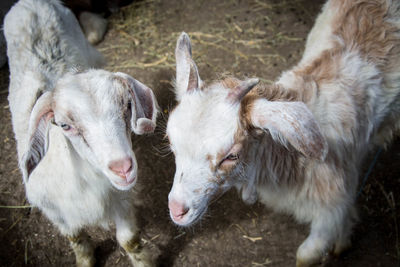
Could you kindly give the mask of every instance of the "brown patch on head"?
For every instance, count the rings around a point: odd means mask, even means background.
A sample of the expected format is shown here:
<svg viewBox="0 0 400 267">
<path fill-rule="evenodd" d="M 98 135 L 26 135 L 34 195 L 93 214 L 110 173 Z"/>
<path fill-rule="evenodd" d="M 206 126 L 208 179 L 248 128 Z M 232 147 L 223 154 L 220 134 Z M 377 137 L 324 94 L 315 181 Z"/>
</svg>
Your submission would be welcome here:
<svg viewBox="0 0 400 267">
<path fill-rule="evenodd" d="M 285 88 L 279 84 L 266 85 L 264 84 L 257 84 L 247 95 L 243 97 L 239 114 L 241 124 L 243 129 L 250 130 L 252 129 L 251 122 L 251 111 L 253 107 L 254 102 L 258 99 L 266 99 L 270 101 L 302 101 L 311 97 L 310 94 L 309 86 L 303 86 L 298 87 L 294 88 Z M 304 85 L 307 83 L 304 80 Z"/>
<path fill-rule="evenodd" d="M 237 79 L 233 77 L 227 77 L 221 81 L 222 85 L 226 88 L 233 89 L 236 87 L 240 84 L 240 80 Z"/>
<path fill-rule="evenodd" d="M 215 171 L 220 171 L 224 173 L 225 174 L 229 173 L 233 168 L 235 166 L 231 166 L 228 168 L 225 166 L 221 165 L 221 163 L 227 155 L 227 154 L 229 151 L 222 150 L 218 152 L 216 156 L 216 162 Z"/>
<path fill-rule="evenodd" d="M 259 83 L 248 93 L 245 95 L 241 101 L 241 109 L 239 114 L 243 129 L 249 129 L 250 125 L 250 111 L 255 100 L 262 98 L 272 101 L 280 100 L 283 101 L 293 101 L 299 99 L 299 91 L 295 90 L 286 89 L 279 85 L 275 84 L 267 86 L 266 84 Z M 242 82 L 238 79 L 233 77 L 228 77 L 221 81 L 222 85 L 229 90 L 234 90 Z M 243 134 L 238 132 L 238 136 Z"/>
<path fill-rule="evenodd" d="M 229 174 L 234 169 L 238 163 L 237 161 L 236 163 L 230 164 L 220 164 L 222 165 L 218 166 L 218 170 L 225 174 Z M 219 162 L 220 162 L 224 159 L 222 158 Z"/>
<path fill-rule="evenodd" d="M 247 135 L 244 129 L 240 127 L 239 127 L 237 131 L 234 136 L 234 145 L 237 144 L 243 144 L 243 143 L 245 140 L 247 136 Z"/>
<path fill-rule="evenodd" d="M 222 150 L 218 153 L 217 154 L 216 158 L 217 166 L 214 167 L 215 171 L 219 171 L 223 173 L 225 175 L 229 174 L 236 166 L 240 161 L 240 158 L 243 153 L 243 145 L 244 135 L 237 134 L 239 135 L 235 135 L 235 141 L 231 147 L 227 150 Z M 232 154 L 237 156 L 237 160 L 232 160 L 226 159 L 229 161 L 227 162 L 223 160 L 228 156 L 228 153 L 232 153 Z"/>
<path fill-rule="evenodd" d="M 209 166 L 212 172 L 215 172 L 217 167 L 213 162 L 213 156 L 209 154 L 207 154 L 206 158 L 209 163 Z"/>
</svg>

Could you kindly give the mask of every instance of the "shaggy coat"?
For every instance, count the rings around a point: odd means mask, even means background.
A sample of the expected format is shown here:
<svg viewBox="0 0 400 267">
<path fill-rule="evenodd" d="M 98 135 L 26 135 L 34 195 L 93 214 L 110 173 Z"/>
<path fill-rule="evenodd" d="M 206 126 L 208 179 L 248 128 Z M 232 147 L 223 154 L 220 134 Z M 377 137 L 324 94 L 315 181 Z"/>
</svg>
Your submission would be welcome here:
<svg viewBox="0 0 400 267">
<path fill-rule="evenodd" d="M 258 199 L 272 209 L 294 215 L 299 222 L 311 224 L 310 234 L 297 251 L 297 266 L 308 266 L 321 260 L 322 256 L 331 249 L 338 254 L 349 245 L 352 228 L 357 216 L 354 205 L 359 176 L 360 165 L 367 152 L 378 146 L 387 146 L 400 129 L 400 1 L 382 0 L 331 0 L 326 3 L 308 37 L 304 55 L 298 65 L 286 72 L 272 85 L 257 85 L 257 78 L 243 81 L 233 78 L 227 78 L 207 86 L 201 81 L 195 64 L 191 56 L 190 40 L 186 34 L 182 34 L 178 41 L 176 50 L 177 66 L 177 78 L 176 95 L 179 103 L 170 115 L 167 131 L 176 160 L 176 172 L 169 198 L 170 215 L 174 222 L 180 225 L 190 225 L 199 219 L 205 212 L 210 201 L 233 186 L 237 187 L 246 202 L 252 203 Z"/>
</svg>

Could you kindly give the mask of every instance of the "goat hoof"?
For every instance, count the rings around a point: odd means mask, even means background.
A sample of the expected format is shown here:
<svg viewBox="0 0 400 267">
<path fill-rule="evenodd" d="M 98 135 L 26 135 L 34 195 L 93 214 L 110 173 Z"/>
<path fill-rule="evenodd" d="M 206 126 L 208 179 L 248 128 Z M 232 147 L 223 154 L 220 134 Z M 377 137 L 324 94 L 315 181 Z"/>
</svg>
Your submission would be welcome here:
<svg viewBox="0 0 400 267">
<path fill-rule="evenodd" d="M 93 267 L 95 263 L 95 259 L 92 257 L 84 257 L 86 258 L 81 257 L 81 258 L 78 259 L 77 257 L 76 262 L 77 267 Z"/>
<path fill-rule="evenodd" d="M 299 254 L 296 259 L 296 267 L 309 267 L 318 265 L 323 261 L 323 257 L 318 255 L 307 255 L 310 257 L 299 257 Z"/>
<path fill-rule="evenodd" d="M 141 252 L 137 253 L 130 253 L 129 256 L 134 267 L 151 267 L 155 266 L 155 263 L 150 255 L 147 251 L 143 249 Z"/>
<path fill-rule="evenodd" d="M 76 265 L 79 267 L 90 267 L 94 266 L 95 262 L 94 252 L 94 248 L 89 239 L 86 233 L 80 233 L 79 235 L 75 236 L 69 236 L 68 238 L 70 242 L 70 244 L 75 254 L 76 260 Z"/>
<path fill-rule="evenodd" d="M 333 256 L 338 257 L 345 251 L 349 249 L 351 246 L 351 241 L 348 240 L 348 241 L 341 243 L 336 243 L 332 252 Z"/>
</svg>

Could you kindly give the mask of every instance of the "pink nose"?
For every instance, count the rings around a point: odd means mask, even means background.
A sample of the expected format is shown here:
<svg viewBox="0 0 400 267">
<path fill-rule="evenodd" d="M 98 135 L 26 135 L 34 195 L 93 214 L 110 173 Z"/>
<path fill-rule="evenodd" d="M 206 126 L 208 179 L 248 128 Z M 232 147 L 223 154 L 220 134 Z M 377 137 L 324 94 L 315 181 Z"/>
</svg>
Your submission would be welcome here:
<svg viewBox="0 0 400 267">
<path fill-rule="evenodd" d="M 129 157 L 126 158 L 121 160 L 112 161 L 109 165 L 109 169 L 119 176 L 120 177 L 124 179 L 126 179 L 129 173 L 132 169 L 132 159 Z"/>
<path fill-rule="evenodd" d="M 173 219 L 178 221 L 180 220 L 188 213 L 189 209 L 190 208 L 185 207 L 184 204 L 177 202 L 179 201 L 171 200 L 168 205 Z"/>
</svg>

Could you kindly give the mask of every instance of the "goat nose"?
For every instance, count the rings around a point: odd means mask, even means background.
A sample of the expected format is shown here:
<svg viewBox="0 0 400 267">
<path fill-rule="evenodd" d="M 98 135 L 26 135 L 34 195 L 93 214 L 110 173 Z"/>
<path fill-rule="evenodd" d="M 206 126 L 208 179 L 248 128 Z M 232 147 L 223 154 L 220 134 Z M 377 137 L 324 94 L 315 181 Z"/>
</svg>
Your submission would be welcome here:
<svg viewBox="0 0 400 267">
<path fill-rule="evenodd" d="M 179 221 L 180 220 L 188 213 L 189 209 L 188 207 L 185 207 L 185 205 L 177 201 L 173 200 L 171 200 L 170 202 L 169 200 L 168 206 L 170 210 L 171 214 L 173 218 L 174 219 Z"/>
<path fill-rule="evenodd" d="M 129 173 L 132 169 L 132 159 L 129 157 L 128 157 L 121 160 L 112 161 L 109 165 L 109 169 L 119 176 L 120 177 L 124 179 L 126 179 Z"/>
</svg>

